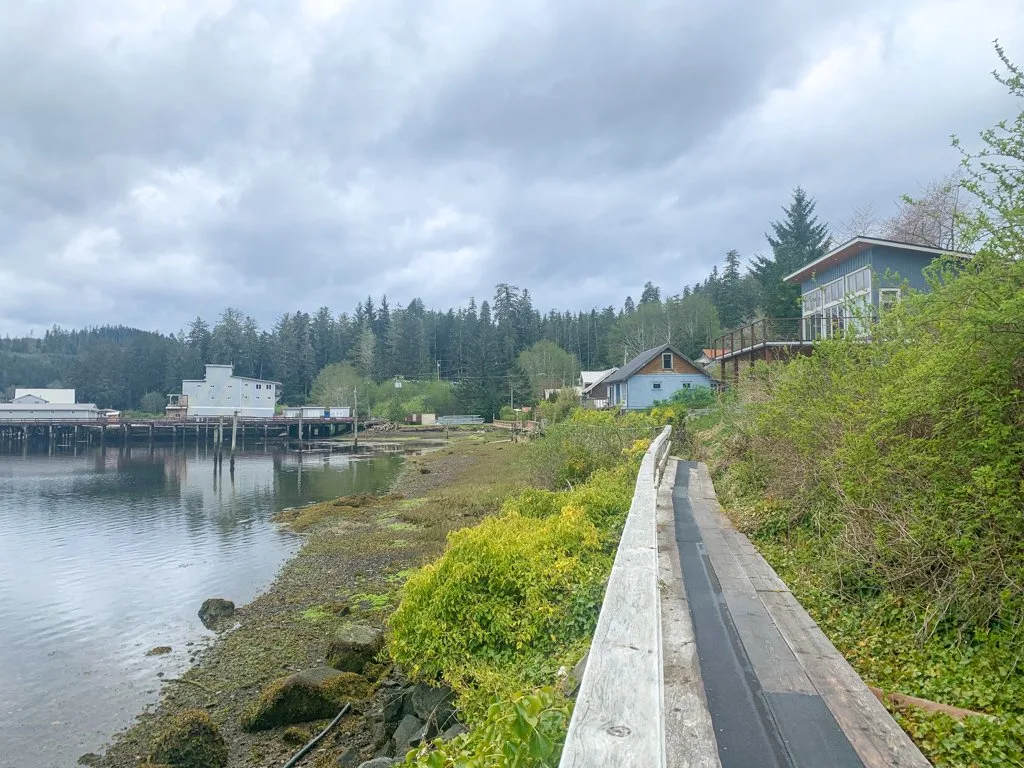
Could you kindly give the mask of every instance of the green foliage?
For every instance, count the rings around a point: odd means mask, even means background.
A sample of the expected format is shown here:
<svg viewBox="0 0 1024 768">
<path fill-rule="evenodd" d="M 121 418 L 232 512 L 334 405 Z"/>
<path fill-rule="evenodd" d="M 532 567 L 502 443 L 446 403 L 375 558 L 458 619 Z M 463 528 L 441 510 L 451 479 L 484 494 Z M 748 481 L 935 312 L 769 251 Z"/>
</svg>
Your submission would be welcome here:
<svg viewBox="0 0 1024 768">
<path fill-rule="evenodd" d="M 713 406 L 717 401 L 717 395 L 714 390 L 708 387 L 693 387 L 689 389 L 681 389 L 676 391 L 665 404 L 673 406 L 680 406 L 685 409 L 690 409 L 707 408 Z"/>
<path fill-rule="evenodd" d="M 353 407 L 355 391 L 359 391 L 361 404 L 370 405 L 371 391 L 375 389 L 371 381 L 366 379 L 349 363 L 333 363 L 320 370 L 313 382 L 309 397 L 311 403 L 327 407 Z"/>
<path fill-rule="evenodd" d="M 506 698 L 495 698 L 488 707 L 484 716 L 471 731 L 445 743 L 438 740 L 411 751 L 406 756 L 405 765 L 421 768 L 555 768 L 558 764 L 571 711 L 571 703 L 564 700 L 550 686 L 529 692 L 518 692 Z"/>
<path fill-rule="evenodd" d="M 578 379 L 580 367 L 577 359 L 558 345 L 548 340 L 540 340 L 518 354 L 517 364 L 527 378 L 534 397 L 540 398 L 544 388 L 556 388 L 574 385 Z"/>
<path fill-rule="evenodd" d="M 458 694 L 460 708 L 473 727 L 470 733 L 444 745 L 436 744 L 409 755 L 407 764 L 426 766 L 556 766 L 570 707 L 550 689 L 562 667 L 571 668 L 582 656 L 593 633 L 621 529 L 631 503 L 636 472 L 649 440 L 636 439 L 638 434 L 650 432 L 656 416 L 635 414 L 625 418 L 576 411 L 569 420 L 553 428 L 557 450 L 551 461 L 573 461 L 578 439 L 613 450 L 599 467 L 575 471 L 578 482 L 568 491 L 528 489 L 506 499 L 497 514 L 475 526 L 450 533 L 445 553 L 436 562 L 410 575 L 402 589 L 400 605 L 390 619 L 389 651 L 394 659 L 415 678 L 446 681 Z M 535 451 L 552 439 L 549 435 L 530 445 Z"/>
<path fill-rule="evenodd" d="M 827 224 L 819 222 L 814 214 L 815 201 L 807 196 L 804 190 L 798 187 L 794 190 L 792 204 L 785 210 L 785 220 L 771 223 L 772 233 L 765 235 L 772 249 L 772 258 L 760 256 L 753 259 L 752 272 L 762 285 L 761 308 L 768 317 L 800 317 L 799 299 L 801 286 L 785 283 L 783 277 L 822 256 L 827 249 L 830 242 Z"/>
<path fill-rule="evenodd" d="M 580 400 L 574 389 L 560 389 L 554 398 L 542 402 L 537 406 L 540 417 L 551 423 L 555 423 L 563 421 L 569 417 L 573 411 L 579 408 Z"/>
<path fill-rule="evenodd" d="M 427 679 L 443 678 L 462 694 L 477 682 L 480 668 L 501 667 L 517 682 L 541 682 L 556 669 L 565 647 L 586 639 L 593 628 L 603 590 L 603 577 L 611 567 L 610 557 L 602 548 L 598 531 L 581 508 L 566 505 L 557 514 L 537 519 L 512 513 L 486 519 L 477 526 L 452 533 L 444 556 L 409 579 L 404 586 L 401 604 L 391 618 L 393 657 L 416 677 Z"/>
<path fill-rule="evenodd" d="M 159 392 L 148 392 L 140 399 L 140 409 L 145 413 L 163 415 L 167 400 L 165 396 Z"/>
<path fill-rule="evenodd" d="M 598 469 L 611 467 L 620 462 L 623 453 L 639 439 L 653 439 L 657 429 L 669 422 L 658 420 L 665 417 L 664 413 L 645 412 L 620 415 L 610 411 L 595 411 L 575 409 L 566 420 L 553 425 L 546 429 L 544 436 L 531 445 L 530 465 L 541 484 L 553 488 L 562 488 L 584 482 Z"/>
</svg>

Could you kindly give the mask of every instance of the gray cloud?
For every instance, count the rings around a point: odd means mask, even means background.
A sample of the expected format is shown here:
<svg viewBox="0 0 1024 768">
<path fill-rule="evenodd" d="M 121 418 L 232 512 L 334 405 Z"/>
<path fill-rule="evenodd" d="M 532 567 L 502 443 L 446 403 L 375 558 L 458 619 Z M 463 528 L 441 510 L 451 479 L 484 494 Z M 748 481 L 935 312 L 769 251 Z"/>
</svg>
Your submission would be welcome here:
<svg viewBox="0 0 1024 768">
<path fill-rule="evenodd" d="M 1012 52 L 1024 49 L 1024 12 L 1014 0 L 992 0 L 981 19 L 971 0 L 827 3 L 800 0 L 706 3 L 635 0 L 629 3 L 317 0 L 295 4 L 180 1 L 162 10 L 119 1 L 89 8 L 51 2 L 18 5 L 0 19 L 0 333 L 113 321 L 172 331 L 197 313 L 212 317 L 230 303 L 268 323 L 284 311 L 327 304 L 342 312 L 370 292 L 403 303 L 417 295 L 438 308 L 489 295 L 500 280 L 529 287 L 542 308 L 617 304 L 651 279 L 671 293 L 702 278 L 730 247 L 749 255 L 764 248 L 762 233 L 798 183 L 817 198 L 822 218 L 838 221 L 866 202 L 884 210 L 897 196 L 954 168 L 948 133 L 971 135 L 1015 108 L 987 75 L 994 63 L 990 41 L 999 35 Z"/>
</svg>

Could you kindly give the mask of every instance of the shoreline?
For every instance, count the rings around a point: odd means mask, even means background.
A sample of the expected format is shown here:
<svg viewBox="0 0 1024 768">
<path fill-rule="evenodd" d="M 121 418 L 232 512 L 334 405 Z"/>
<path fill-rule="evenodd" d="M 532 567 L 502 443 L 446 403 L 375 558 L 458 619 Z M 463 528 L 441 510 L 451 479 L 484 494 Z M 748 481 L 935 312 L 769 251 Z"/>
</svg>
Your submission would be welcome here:
<svg viewBox="0 0 1024 768">
<path fill-rule="evenodd" d="M 102 757 L 91 756 L 86 764 L 114 768 L 132 768 L 145 764 L 162 723 L 187 709 L 201 709 L 209 715 L 227 741 L 230 767 L 280 766 L 298 749 L 294 741 L 324 725 L 320 721 L 254 733 L 241 730 L 242 714 L 268 684 L 289 674 L 325 664 L 327 644 L 340 627 L 353 623 L 382 628 L 396 604 L 398 590 L 410 570 L 428 563 L 443 551 L 448 532 L 474 523 L 498 506 L 505 495 L 522 485 L 502 470 L 516 449 L 503 434 L 480 430 L 452 432 L 451 439 L 434 450 L 407 458 L 388 495 L 352 498 L 351 505 L 318 504 L 287 511 L 283 523 L 304 536 L 299 550 L 287 560 L 264 591 L 234 613 L 236 628 L 224 633 L 201 652 L 192 667 L 176 678 L 166 679 L 157 704 L 138 715 L 132 724 L 111 738 Z M 304 763 L 318 765 L 318 759 L 353 747 L 363 761 L 374 756 L 373 714 L 382 691 L 353 705 L 353 711 Z M 390 670 L 382 669 L 381 682 L 389 682 Z"/>
</svg>

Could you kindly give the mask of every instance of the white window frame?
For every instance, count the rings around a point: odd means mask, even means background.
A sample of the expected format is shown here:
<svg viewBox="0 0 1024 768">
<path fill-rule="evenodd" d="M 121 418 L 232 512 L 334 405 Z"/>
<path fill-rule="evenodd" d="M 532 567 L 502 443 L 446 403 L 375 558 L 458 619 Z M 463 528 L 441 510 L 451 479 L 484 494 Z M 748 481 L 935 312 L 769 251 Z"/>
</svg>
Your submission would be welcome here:
<svg viewBox="0 0 1024 768">
<path fill-rule="evenodd" d="M 807 334 L 820 338 L 830 338 L 844 332 L 846 320 L 853 308 L 858 305 L 866 310 L 867 304 L 865 297 L 871 296 L 873 279 L 871 273 L 871 267 L 867 266 L 817 287 L 806 293 L 804 297 L 816 295 L 814 302 L 803 301 L 803 318 L 805 323 L 810 322 L 810 330 L 818 332 Z M 862 275 L 866 277 L 865 286 L 855 290 L 854 285 Z M 835 294 L 835 298 L 829 299 L 829 294 Z"/>
<path fill-rule="evenodd" d="M 893 305 L 899 303 L 902 299 L 902 290 L 899 288 L 879 288 L 878 293 L 879 294 L 878 303 L 880 312 L 884 311 Z M 887 305 L 884 297 L 895 295 L 895 301 Z"/>
<path fill-rule="evenodd" d="M 662 366 L 662 370 L 673 370 L 673 358 L 671 352 L 663 352 L 661 358 Z M 668 365 L 665 364 L 667 358 Z"/>
</svg>

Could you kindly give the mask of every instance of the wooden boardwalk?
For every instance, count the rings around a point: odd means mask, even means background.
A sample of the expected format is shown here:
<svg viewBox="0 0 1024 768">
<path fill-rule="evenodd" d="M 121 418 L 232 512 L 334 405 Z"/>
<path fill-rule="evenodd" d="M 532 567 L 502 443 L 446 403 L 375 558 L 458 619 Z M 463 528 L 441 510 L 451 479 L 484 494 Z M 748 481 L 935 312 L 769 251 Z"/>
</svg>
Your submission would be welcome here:
<svg viewBox="0 0 1024 768">
<path fill-rule="evenodd" d="M 821 631 L 754 546 L 722 515 L 706 465 L 669 460 L 660 483 L 654 470 L 649 484 L 642 472 L 624 537 L 628 554 L 620 551 L 605 599 L 561 765 L 582 768 L 687 766 L 709 768 L 925 768 L 930 764 Z M 646 495 L 652 489 L 656 498 L 653 515 Z M 656 641 L 649 638 L 652 623 L 658 628 Z M 657 593 L 656 605 L 651 606 L 652 585 Z"/>
</svg>

